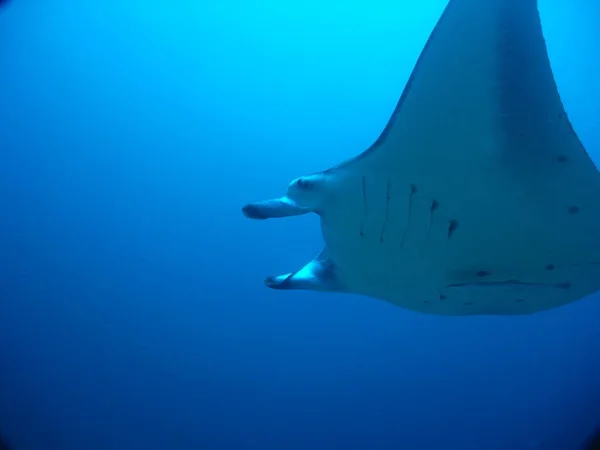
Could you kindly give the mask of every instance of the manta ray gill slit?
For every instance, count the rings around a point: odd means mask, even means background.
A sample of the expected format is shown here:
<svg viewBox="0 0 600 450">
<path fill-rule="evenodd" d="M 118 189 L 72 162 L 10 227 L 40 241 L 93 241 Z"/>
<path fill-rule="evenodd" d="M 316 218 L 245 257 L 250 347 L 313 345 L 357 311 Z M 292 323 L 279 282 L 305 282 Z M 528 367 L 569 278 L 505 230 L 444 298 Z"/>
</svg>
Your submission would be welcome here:
<svg viewBox="0 0 600 450">
<path fill-rule="evenodd" d="M 403 247 L 408 230 L 410 222 L 412 210 L 413 200 L 414 195 L 418 192 L 418 190 L 415 184 L 411 184 L 408 198 L 407 213 L 407 217 L 406 221 L 400 242 L 400 248 Z"/>
<path fill-rule="evenodd" d="M 389 209 L 391 197 L 391 182 L 389 178 L 388 178 L 386 186 L 386 193 L 385 206 L 384 221 L 381 229 L 380 236 L 380 243 L 382 244 L 384 241 L 384 236 L 388 221 L 389 215 Z"/>
<path fill-rule="evenodd" d="M 362 175 L 361 184 L 361 190 L 363 201 L 364 216 L 363 220 L 361 224 L 360 235 L 362 237 L 364 237 L 364 231 L 365 223 L 367 219 L 368 211 L 367 203 L 366 188 L 366 177 Z"/>
</svg>

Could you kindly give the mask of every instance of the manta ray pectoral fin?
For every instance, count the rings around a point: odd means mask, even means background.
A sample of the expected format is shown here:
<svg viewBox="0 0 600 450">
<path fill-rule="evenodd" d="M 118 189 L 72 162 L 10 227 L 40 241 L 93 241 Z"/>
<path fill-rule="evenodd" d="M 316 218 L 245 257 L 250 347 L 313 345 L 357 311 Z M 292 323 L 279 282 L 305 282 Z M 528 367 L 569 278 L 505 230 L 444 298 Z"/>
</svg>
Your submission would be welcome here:
<svg viewBox="0 0 600 450">
<path fill-rule="evenodd" d="M 249 218 L 262 220 L 272 218 L 277 218 L 300 215 L 312 212 L 311 208 L 304 207 L 298 204 L 286 196 L 280 197 L 282 198 L 273 199 L 247 204 L 242 209 L 242 213 Z"/>
<path fill-rule="evenodd" d="M 335 273 L 335 265 L 328 255 L 325 249 L 315 259 L 311 261 L 298 271 L 292 273 L 276 276 L 270 276 L 265 279 L 266 286 L 273 289 L 284 290 L 308 290 L 328 292 L 341 292 L 345 290 L 338 280 Z"/>
</svg>

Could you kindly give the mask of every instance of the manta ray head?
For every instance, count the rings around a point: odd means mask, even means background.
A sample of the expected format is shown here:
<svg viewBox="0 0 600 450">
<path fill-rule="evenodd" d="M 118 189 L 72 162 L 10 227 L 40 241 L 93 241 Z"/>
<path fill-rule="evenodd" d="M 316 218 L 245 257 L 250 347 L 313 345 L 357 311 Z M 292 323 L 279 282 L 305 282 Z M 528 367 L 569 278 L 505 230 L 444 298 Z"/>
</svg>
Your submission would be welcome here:
<svg viewBox="0 0 600 450">
<path fill-rule="evenodd" d="M 326 197 L 328 178 L 324 173 L 316 173 L 311 175 L 300 177 L 295 179 L 288 185 L 286 197 L 301 207 L 309 210 L 318 213 Z"/>
</svg>

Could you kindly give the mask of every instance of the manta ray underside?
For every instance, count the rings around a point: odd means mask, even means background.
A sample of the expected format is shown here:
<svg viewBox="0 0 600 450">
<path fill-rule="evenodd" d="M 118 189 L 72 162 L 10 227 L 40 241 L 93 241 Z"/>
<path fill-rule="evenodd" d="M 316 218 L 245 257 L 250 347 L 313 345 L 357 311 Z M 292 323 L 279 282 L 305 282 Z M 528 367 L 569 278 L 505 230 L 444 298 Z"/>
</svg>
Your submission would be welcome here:
<svg viewBox="0 0 600 450">
<path fill-rule="evenodd" d="M 373 145 L 361 154 L 330 169 L 293 180 L 283 197 L 246 205 L 242 210 L 247 217 L 258 219 L 289 216 L 313 212 L 319 215 L 325 247 L 315 259 L 295 272 L 265 279 L 270 288 L 356 293 L 376 298 L 419 312 L 450 315 L 531 313 L 571 302 L 600 290 L 600 177 L 567 118 L 552 73 L 543 36 L 536 0 L 450 0 L 425 46 L 389 122 Z"/>
</svg>

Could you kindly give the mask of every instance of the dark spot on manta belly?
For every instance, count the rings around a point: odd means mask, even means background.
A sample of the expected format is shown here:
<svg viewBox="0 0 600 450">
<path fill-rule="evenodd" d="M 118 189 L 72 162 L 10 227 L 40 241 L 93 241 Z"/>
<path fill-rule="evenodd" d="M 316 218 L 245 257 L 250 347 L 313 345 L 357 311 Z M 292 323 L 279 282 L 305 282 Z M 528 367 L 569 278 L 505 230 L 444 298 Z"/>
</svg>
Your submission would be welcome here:
<svg viewBox="0 0 600 450">
<path fill-rule="evenodd" d="M 440 300 L 444 300 L 447 299 L 447 296 L 442 294 L 440 294 L 439 298 Z"/>
<path fill-rule="evenodd" d="M 515 301 L 519 303 L 524 301 L 524 299 L 522 298 L 517 298 Z"/>
<path fill-rule="evenodd" d="M 485 277 L 490 275 L 490 272 L 483 270 L 479 270 L 481 271 L 477 271 L 476 274 L 477 277 Z"/>
<path fill-rule="evenodd" d="M 566 163 L 568 160 L 567 156 L 563 155 L 559 155 L 556 159 L 559 163 Z"/>
<path fill-rule="evenodd" d="M 550 288 L 554 287 L 558 288 L 567 289 L 572 285 L 568 282 L 564 283 L 549 284 L 536 282 L 531 282 L 515 280 L 508 280 L 504 281 L 483 281 L 465 282 L 461 282 L 449 284 L 444 287 L 448 288 L 473 287 L 488 287 L 521 286 L 542 287 Z"/>
<path fill-rule="evenodd" d="M 555 266 L 553 264 L 549 264 L 546 266 L 546 270 L 551 271 L 555 269 Z"/>
<path fill-rule="evenodd" d="M 568 209 L 569 214 L 574 215 L 579 213 L 580 212 L 580 208 L 577 206 L 570 206 Z"/>
<path fill-rule="evenodd" d="M 458 227 L 459 224 L 457 220 L 454 219 L 449 222 L 448 233 L 448 239 L 451 237 L 454 232 Z"/>
</svg>

